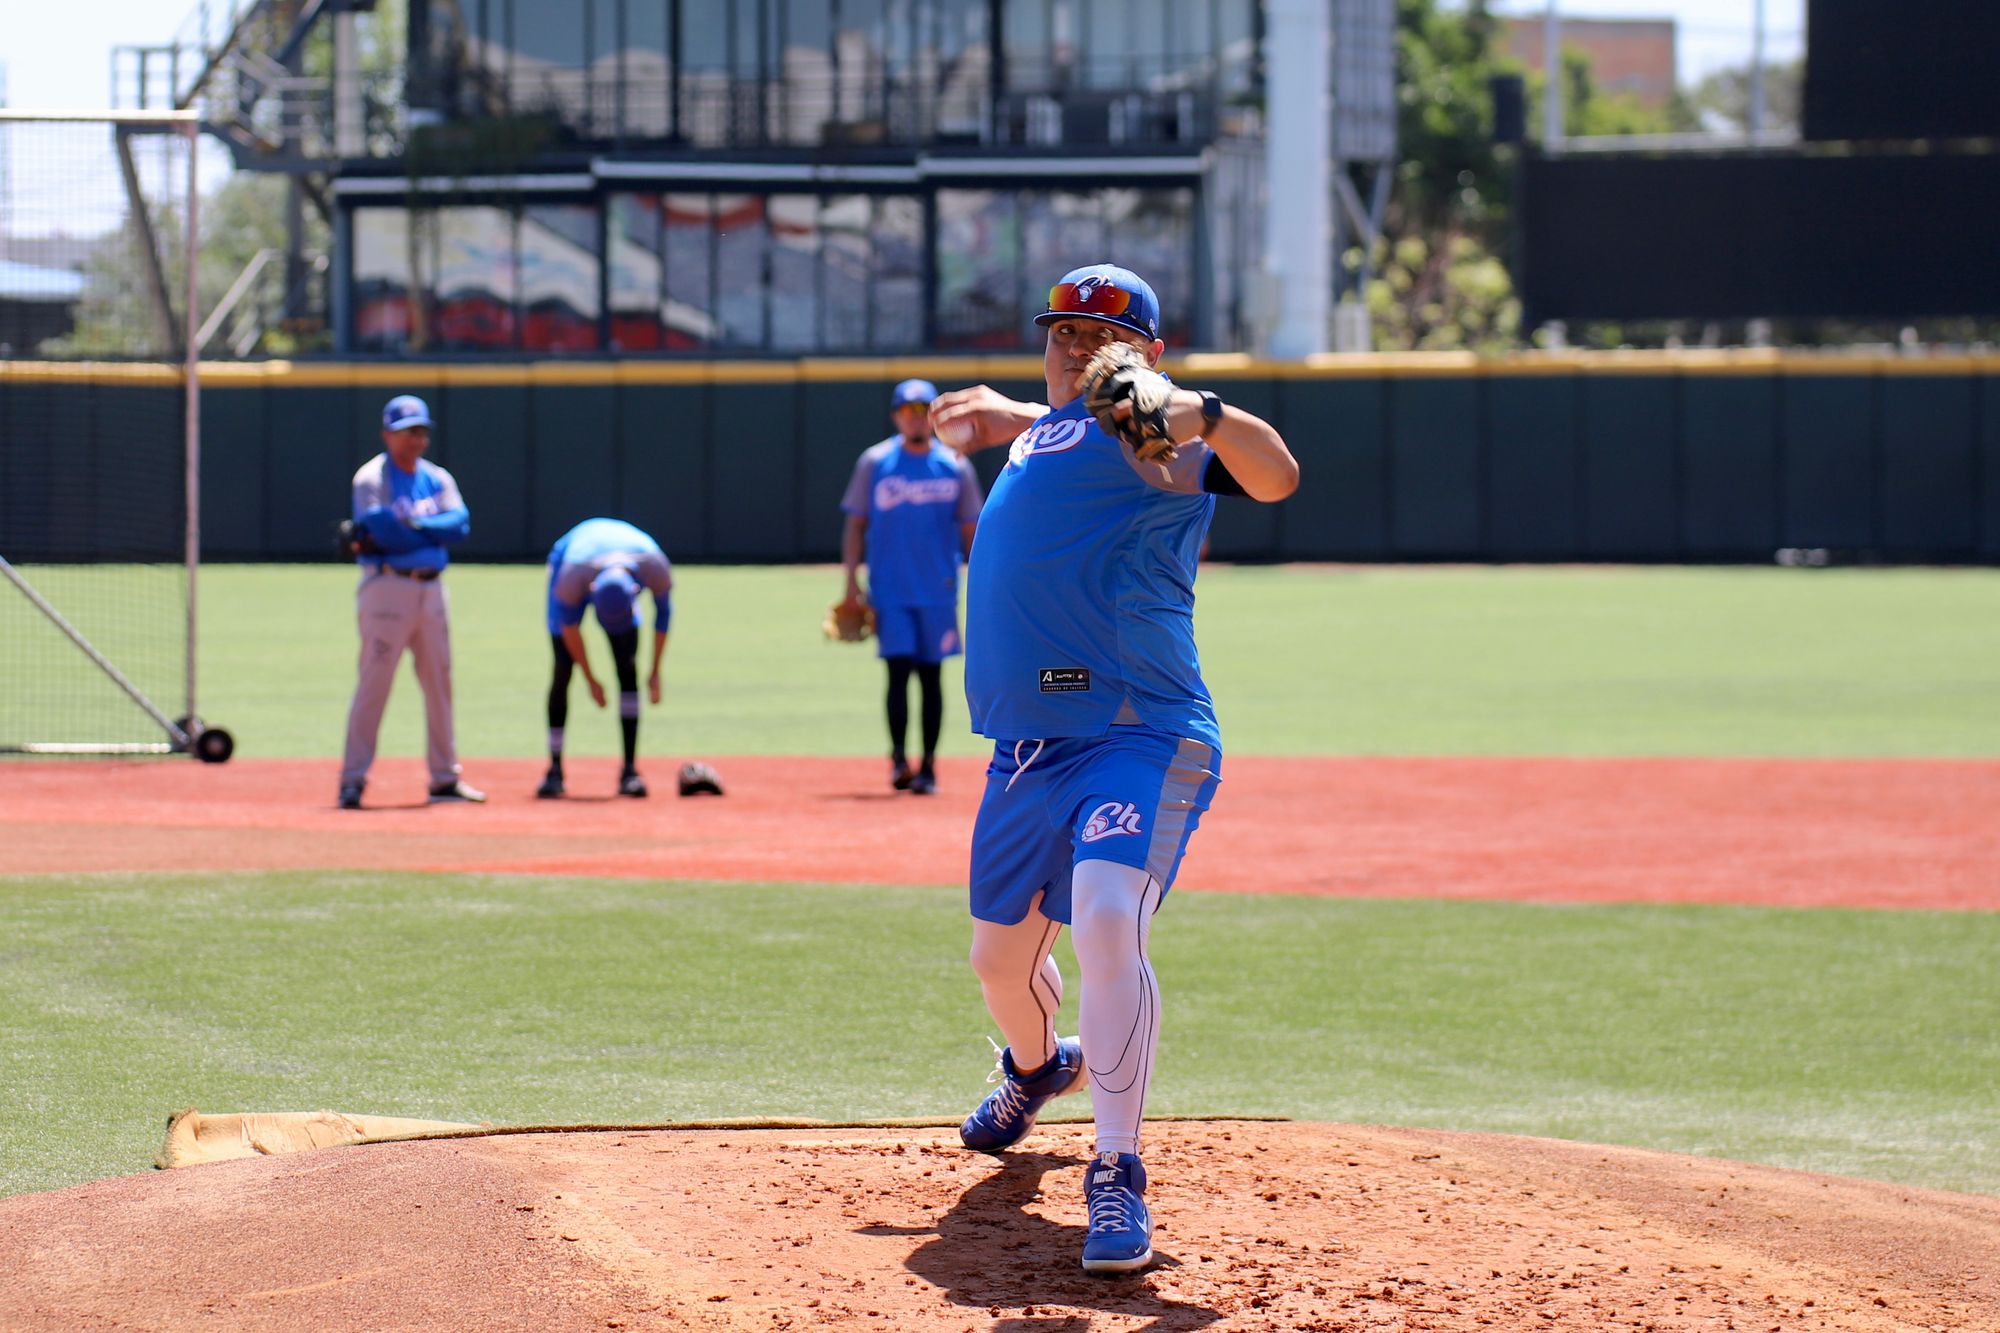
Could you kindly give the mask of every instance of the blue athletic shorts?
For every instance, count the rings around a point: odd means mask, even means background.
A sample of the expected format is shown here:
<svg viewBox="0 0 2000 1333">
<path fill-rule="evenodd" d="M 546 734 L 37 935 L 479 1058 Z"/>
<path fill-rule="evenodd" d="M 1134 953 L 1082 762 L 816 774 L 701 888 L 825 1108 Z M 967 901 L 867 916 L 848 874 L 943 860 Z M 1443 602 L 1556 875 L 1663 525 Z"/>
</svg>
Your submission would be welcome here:
<svg viewBox="0 0 2000 1333">
<path fill-rule="evenodd" d="M 961 652 L 956 605 L 928 606 L 876 606 L 878 653 L 880 658 L 909 657 L 921 664 L 935 664 Z"/>
<path fill-rule="evenodd" d="M 973 836 L 970 879 L 971 915 L 1001 925 L 1023 921 L 1038 891 L 1045 894 L 1039 911 L 1054 921 L 1070 923 L 1072 868 L 1078 861 L 1100 859 L 1145 870 L 1168 891 L 1201 814 L 1208 809 L 1220 779 L 1220 753 L 1205 744 L 1139 727 L 1119 726 L 1103 737 L 1053 739 L 1043 742 L 996 743 Z"/>
</svg>

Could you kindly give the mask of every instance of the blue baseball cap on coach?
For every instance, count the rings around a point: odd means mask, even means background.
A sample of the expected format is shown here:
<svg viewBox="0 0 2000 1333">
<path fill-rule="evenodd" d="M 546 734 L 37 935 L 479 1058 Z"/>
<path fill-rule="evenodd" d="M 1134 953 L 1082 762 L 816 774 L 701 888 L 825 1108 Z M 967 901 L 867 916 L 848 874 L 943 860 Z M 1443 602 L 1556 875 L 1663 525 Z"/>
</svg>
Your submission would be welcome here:
<svg viewBox="0 0 2000 1333">
<path fill-rule="evenodd" d="M 383 412 L 383 430 L 394 431 L 420 426 L 429 427 L 433 425 L 426 404 L 421 398 L 411 395 L 400 395 L 391 399 L 385 406 Z"/>
<path fill-rule="evenodd" d="M 1159 337 L 1160 316 L 1158 299 L 1150 285 L 1129 270 L 1103 262 L 1069 271 L 1049 290 L 1048 308 L 1033 321 L 1042 327 L 1062 318 L 1090 318 L 1116 324 L 1140 333 L 1151 340 Z"/>
<path fill-rule="evenodd" d="M 635 606 L 640 586 L 631 571 L 621 566 L 613 566 L 600 572 L 590 586 L 590 598 L 601 627 L 608 632 L 621 633 L 635 625 Z"/>
<path fill-rule="evenodd" d="M 919 403 L 927 405 L 934 401 L 938 394 L 935 385 L 928 380 L 913 378 L 902 381 L 892 390 L 891 409 L 893 411 L 909 403 Z"/>
</svg>

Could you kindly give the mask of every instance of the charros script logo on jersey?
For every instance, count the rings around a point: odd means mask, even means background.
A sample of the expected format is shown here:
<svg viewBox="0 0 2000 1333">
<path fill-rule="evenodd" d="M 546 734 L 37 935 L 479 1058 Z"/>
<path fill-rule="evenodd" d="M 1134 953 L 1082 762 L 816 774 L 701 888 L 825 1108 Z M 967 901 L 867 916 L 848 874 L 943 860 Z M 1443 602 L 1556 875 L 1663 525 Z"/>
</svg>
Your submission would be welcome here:
<svg viewBox="0 0 2000 1333">
<path fill-rule="evenodd" d="M 391 502 L 390 508 L 393 515 L 401 522 L 407 523 L 413 518 L 433 517 L 443 512 L 443 505 L 438 494 L 433 494 L 417 499 L 406 497 L 398 497 Z"/>
<path fill-rule="evenodd" d="M 960 483 L 957 477 L 929 478 L 909 478 L 898 476 L 888 476 L 876 483 L 873 494 L 875 507 L 881 510 L 893 509 L 902 505 L 947 504 L 957 503 Z"/>
<path fill-rule="evenodd" d="M 1043 422 L 1016 437 L 1010 449 L 1009 466 L 1019 466 L 1031 455 L 1061 452 L 1074 448 L 1082 439 L 1089 423 L 1078 418 Z"/>
<path fill-rule="evenodd" d="M 1080 835 L 1080 842 L 1091 843 L 1118 835 L 1137 835 L 1141 833 L 1139 809 L 1131 802 L 1109 801 L 1098 806 L 1087 819 Z"/>
</svg>

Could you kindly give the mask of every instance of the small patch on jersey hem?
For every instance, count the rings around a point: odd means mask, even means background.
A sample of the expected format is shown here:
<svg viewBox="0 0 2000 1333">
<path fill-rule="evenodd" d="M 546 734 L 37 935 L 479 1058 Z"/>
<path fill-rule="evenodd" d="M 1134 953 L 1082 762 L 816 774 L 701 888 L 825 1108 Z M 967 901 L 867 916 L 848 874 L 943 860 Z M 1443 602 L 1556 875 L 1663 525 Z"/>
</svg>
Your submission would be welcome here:
<svg viewBox="0 0 2000 1333">
<path fill-rule="evenodd" d="M 1087 668 L 1064 667 L 1060 668 L 1043 668 L 1038 671 L 1040 693 L 1050 693 L 1088 691 L 1090 687 L 1090 672 Z"/>
</svg>

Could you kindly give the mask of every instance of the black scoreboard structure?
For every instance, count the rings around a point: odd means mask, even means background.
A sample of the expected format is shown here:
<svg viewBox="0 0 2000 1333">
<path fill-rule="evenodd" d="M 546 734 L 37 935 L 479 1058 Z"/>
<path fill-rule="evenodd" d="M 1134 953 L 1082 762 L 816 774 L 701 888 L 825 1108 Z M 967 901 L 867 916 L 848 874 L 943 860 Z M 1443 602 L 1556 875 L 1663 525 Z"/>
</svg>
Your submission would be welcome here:
<svg viewBox="0 0 2000 1333">
<path fill-rule="evenodd" d="M 1530 319 L 1837 318 L 1881 320 L 2000 315 L 2000 266 L 1993 243 L 2000 216 L 2000 0 L 1809 0 L 1802 143 L 1790 149 L 1724 152 L 1524 154 L 1518 181 L 1516 279 Z"/>
<path fill-rule="evenodd" d="M 1815 141 L 1975 139 L 2000 136 L 2000 5 L 1984 0 L 1809 0 L 1802 132 L 1805 139 Z"/>
</svg>

